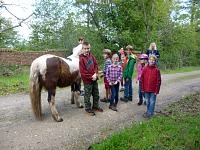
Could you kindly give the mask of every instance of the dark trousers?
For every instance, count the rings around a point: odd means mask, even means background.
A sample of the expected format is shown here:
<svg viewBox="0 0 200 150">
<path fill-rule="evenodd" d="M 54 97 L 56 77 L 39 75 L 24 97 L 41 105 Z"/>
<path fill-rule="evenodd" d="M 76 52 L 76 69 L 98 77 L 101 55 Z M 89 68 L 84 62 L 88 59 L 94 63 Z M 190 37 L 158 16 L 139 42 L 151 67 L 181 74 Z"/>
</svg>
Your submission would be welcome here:
<svg viewBox="0 0 200 150">
<path fill-rule="evenodd" d="M 114 105 L 112 104 L 115 103 L 117 106 L 119 95 L 119 82 L 118 84 L 110 86 L 111 92 L 111 93 L 110 105 Z M 114 102 L 114 101 L 115 101 L 116 102 Z"/>
<path fill-rule="evenodd" d="M 143 102 L 143 97 L 145 97 L 145 95 L 141 90 L 141 81 L 139 81 L 139 87 L 138 91 L 139 97 L 139 102 L 143 103 L 141 102 Z"/>
</svg>

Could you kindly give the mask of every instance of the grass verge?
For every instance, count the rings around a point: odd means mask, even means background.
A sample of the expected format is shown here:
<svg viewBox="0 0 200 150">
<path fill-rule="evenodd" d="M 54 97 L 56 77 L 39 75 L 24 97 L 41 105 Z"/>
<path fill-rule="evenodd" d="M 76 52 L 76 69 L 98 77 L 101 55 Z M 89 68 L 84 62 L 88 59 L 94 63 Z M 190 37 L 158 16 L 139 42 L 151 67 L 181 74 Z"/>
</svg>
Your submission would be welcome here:
<svg viewBox="0 0 200 150">
<path fill-rule="evenodd" d="M 3 66 L 4 65 L 0 66 L 0 71 L 1 69 L 0 76 L 0 95 L 4 95 L 16 93 L 23 92 L 28 92 L 29 88 L 29 67 L 25 66 L 15 65 L 9 65 Z"/>
<path fill-rule="evenodd" d="M 173 69 L 161 70 L 161 74 L 171 74 L 176 73 L 189 72 L 193 71 L 200 70 L 200 66 L 196 66 L 192 67 L 186 67 L 174 69 L 172 70 Z"/>
<path fill-rule="evenodd" d="M 101 142 L 102 143 L 92 145 L 92 150 L 138 150 L 142 149 L 147 150 L 155 149 L 156 150 L 166 150 L 170 149 L 177 150 L 183 149 L 188 150 L 195 150 L 200 149 L 200 93 L 196 93 L 198 94 L 191 95 L 177 102 L 172 104 L 172 105 L 162 112 L 158 113 L 156 116 L 149 120 L 141 122 L 137 124 L 133 124 L 133 126 L 113 135 L 109 138 Z"/>
</svg>

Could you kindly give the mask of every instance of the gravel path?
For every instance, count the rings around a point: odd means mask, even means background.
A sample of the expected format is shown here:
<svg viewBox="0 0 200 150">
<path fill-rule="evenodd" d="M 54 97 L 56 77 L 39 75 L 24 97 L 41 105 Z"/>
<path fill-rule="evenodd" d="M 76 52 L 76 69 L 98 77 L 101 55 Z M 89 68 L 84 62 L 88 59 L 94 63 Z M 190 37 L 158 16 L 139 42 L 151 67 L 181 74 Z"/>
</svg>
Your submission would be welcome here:
<svg viewBox="0 0 200 150">
<path fill-rule="evenodd" d="M 146 106 L 137 106 L 138 96 L 137 92 L 138 88 L 138 85 L 134 84 L 134 95 L 133 102 L 124 103 L 120 101 L 118 105 L 118 112 L 115 112 L 108 109 L 108 104 L 102 103 L 100 101 L 100 106 L 104 109 L 104 113 L 99 113 L 95 116 L 89 116 L 83 112 L 83 109 L 79 109 L 74 105 L 70 105 L 70 89 L 68 88 L 57 91 L 56 98 L 56 107 L 64 121 L 60 123 L 53 121 L 47 101 L 47 94 L 45 91 L 42 95 L 42 107 L 44 115 L 43 117 L 43 121 L 36 121 L 33 116 L 29 99 L 29 95 L 25 94 L 17 94 L 5 96 L 0 96 L 0 150 L 18 150 L 16 149 L 25 150 L 42 150 L 49 149 L 47 150 L 68 149 L 85 149 L 94 142 L 96 142 L 107 137 L 111 134 L 126 127 L 130 126 L 131 123 L 141 121 L 144 119 L 140 115 L 146 110 Z M 162 82 L 160 94 L 158 96 L 155 110 L 160 111 L 168 105 L 175 101 L 180 99 L 186 95 L 200 91 L 200 71 L 192 71 L 194 72 L 172 74 L 168 75 L 162 75 Z M 104 92 L 103 85 L 99 85 L 100 95 L 104 97 Z M 83 97 L 81 97 L 81 101 L 83 102 Z"/>
</svg>

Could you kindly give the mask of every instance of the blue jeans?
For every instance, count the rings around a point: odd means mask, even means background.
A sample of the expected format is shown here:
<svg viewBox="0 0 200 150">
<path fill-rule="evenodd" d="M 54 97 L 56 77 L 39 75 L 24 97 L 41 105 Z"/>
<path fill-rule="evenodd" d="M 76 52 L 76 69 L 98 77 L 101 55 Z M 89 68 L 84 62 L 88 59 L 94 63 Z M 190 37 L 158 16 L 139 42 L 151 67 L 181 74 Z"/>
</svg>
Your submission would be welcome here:
<svg viewBox="0 0 200 150">
<path fill-rule="evenodd" d="M 154 114 L 155 103 L 156 101 L 156 97 L 155 93 L 147 92 L 145 92 L 145 96 L 147 109 L 147 114 L 152 115 Z"/>
<path fill-rule="evenodd" d="M 138 91 L 139 97 L 139 102 L 143 103 L 141 102 L 143 102 L 143 97 L 145 97 L 145 95 L 141 90 L 141 81 L 139 81 L 139 87 Z"/>
<path fill-rule="evenodd" d="M 129 80 L 127 83 L 125 77 L 124 79 L 124 98 L 128 98 L 132 97 L 133 93 L 132 95 L 133 92 L 132 91 L 132 79 L 130 78 L 128 78 Z"/>
<path fill-rule="evenodd" d="M 117 105 L 119 98 L 118 100 L 119 95 L 118 97 L 119 91 L 119 82 L 118 84 L 110 86 L 111 94 L 110 105 L 113 105 L 115 99 L 115 104 Z"/>
</svg>

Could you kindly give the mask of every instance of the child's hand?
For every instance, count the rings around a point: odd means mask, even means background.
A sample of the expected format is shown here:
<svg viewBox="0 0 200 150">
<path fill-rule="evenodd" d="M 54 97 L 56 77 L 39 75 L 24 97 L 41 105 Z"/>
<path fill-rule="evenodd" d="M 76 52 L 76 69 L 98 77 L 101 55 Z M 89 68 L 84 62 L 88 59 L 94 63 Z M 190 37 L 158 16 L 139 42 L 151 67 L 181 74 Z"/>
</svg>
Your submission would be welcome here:
<svg viewBox="0 0 200 150">
<path fill-rule="evenodd" d="M 115 81 L 114 84 L 115 85 L 119 82 L 117 81 Z"/>
<path fill-rule="evenodd" d="M 95 81 L 96 81 L 97 77 L 96 73 L 92 76 L 92 80 Z"/>
<path fill-rule="evenodd" d="M 129 82 L 129 80 L 130 79 L 126 78 L 126 82 Z"/>
<path fill-rule="evenodd" d="M 111 82 L 109 82 L 109 85 L 112 86 L 114 84 Z"/>
</svg>

